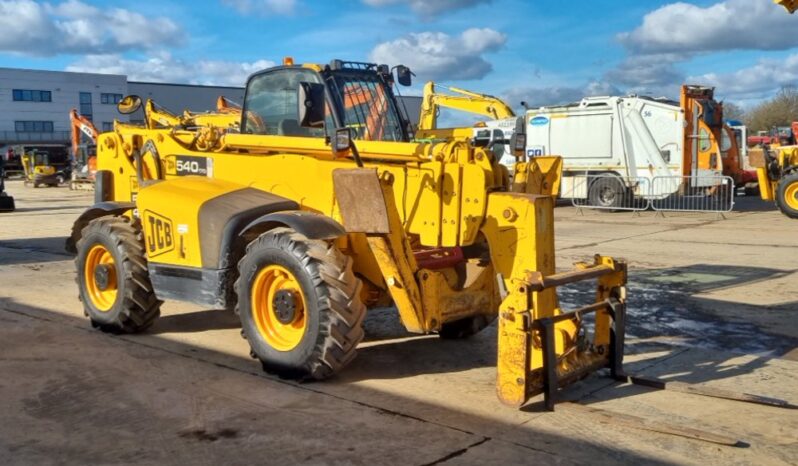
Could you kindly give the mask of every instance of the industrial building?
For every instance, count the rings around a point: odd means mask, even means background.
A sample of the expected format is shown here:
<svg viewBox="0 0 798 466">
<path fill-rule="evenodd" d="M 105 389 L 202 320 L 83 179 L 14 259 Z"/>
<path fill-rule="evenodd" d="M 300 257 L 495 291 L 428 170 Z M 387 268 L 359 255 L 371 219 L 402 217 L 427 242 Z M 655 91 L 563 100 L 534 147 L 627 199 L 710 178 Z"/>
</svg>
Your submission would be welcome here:
<svg viewBox="0 0 798 466">
<path fill-rule="evenodd" d="M 5 154 L 6 148 L 17 145 L 40 144 L 68 144 L 70 140 L 70 129 L 69 112 L 73 107 L 82 115 L 91 119 L 100 131 L 111 130 L 114 119 L 133 121 L 144 119 L 139 112 L 128 117 L 118 113 L 115 105 L 124 95 L 135 94 L 145 98 L 152 98 L 165 107 L 177 111 L 188 109 L 194 111 L 205 111 L 214 109 L 217 96 L 222 95 L 239 102 L 243 100 L 244 88 L 232 87 L 155 83 L 131 81 L 124 75 L 0 68 L 0 148 Z"/>
</svg>

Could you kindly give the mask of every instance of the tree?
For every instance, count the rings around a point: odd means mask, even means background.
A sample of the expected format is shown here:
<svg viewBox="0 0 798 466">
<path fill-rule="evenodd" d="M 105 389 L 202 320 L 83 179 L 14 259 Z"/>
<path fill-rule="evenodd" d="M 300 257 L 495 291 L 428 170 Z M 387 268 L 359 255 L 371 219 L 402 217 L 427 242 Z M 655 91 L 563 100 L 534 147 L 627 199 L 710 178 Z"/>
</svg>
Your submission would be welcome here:
<svg viewBox="0 0 798 466">
<path fill-rule="evenodd" d="M 746 116 L 744 109 L 738 105 L 731 102 L 723 102 L 723 114 L 725 120 L 734 120 L 743 121 Z"/>
<path fill-rule="evenodd" d="M 781 89 L 779 93 L 772 99 L 762 103 L 747 112 L 745 119 L 746 124 L 751 132 L 764 131 L 768 131 L 777 126 L 788 126 L 794 121 L 798 121 L 798 88 L 792 86 L 788 86 Z"/>
</svg>

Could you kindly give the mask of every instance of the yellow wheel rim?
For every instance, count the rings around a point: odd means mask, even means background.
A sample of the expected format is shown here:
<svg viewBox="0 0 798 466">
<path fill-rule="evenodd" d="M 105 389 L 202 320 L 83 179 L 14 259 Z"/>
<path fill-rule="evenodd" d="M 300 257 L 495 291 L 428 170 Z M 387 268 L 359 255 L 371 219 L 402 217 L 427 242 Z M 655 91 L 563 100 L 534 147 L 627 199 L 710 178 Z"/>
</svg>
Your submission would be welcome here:
<svg viewBox="0 0 798 466">
<path fill-rule="evenodd" d="M 93 246 L 89 251 L 86 258 L 84 270 L 84 277 L 88 296 L 95 308 L 102 312 L 108 312 L 113 306 L 117 297 L 117 282 L 115 262 L 112 254 L 105 246 L 98 244 Z"/>
<path fill-rule="evenodd" d="M 788 207 L 795 210 L 798 210 L 798 181 L 795 181 L 788 185 L 785 191 L 785 201 Z"/>
<path fill-rule="evenodd" d="M 294 275 L 284 267 L 277 265 L 269 265 L 260 270 L 255 279 L 252 286 L 251 305 L 253 319 L 260 335 L 271 347 L 279 351 L 290 351 L 300 344 L 307 327 L 306 302 L 300 284 Z"/>
</svg>

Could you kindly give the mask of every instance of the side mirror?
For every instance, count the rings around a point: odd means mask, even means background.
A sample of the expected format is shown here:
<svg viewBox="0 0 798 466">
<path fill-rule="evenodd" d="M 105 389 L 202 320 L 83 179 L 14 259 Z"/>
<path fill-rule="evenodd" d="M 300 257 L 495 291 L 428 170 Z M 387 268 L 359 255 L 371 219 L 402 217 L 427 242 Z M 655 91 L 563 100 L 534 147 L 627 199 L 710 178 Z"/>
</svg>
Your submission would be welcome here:
<svg viewBox="0 0 798 466">
<path fill-rule="evenodd" d="M 125 115 L 134 113 L 141 108 L 142 104 L 142 100 L 139 96 L 135 95 L 128 95 L 121 100 L 117 105 L 117 109 L 120 113 Z"/>
<path fill-rule="evenodd" d="M 526 138 L 526 125 L 523 117 L 518 117 L 516 121 L 516 127 L 510 140 L 510 148 L 513 152 L 517 160 L 524 160 L 527 139 Z"/>
<path fill-rule="evenodd" d="M 398 65 L 396 68 L 398 82 L 403 86 L 410 86 L 412 83 L 412 77 L 413 73 L 407 66 L 403 65 Z"/>
<path fill-rule="evenodd" d="M 299 82 L 297 93 L 298 103 L 298 118 L 300 127 L 311 127 L 316 128 L 323 127 L 325 119 L 326 102 L 324 85 L 316 83 L 304 82 Z"/>
</svg>

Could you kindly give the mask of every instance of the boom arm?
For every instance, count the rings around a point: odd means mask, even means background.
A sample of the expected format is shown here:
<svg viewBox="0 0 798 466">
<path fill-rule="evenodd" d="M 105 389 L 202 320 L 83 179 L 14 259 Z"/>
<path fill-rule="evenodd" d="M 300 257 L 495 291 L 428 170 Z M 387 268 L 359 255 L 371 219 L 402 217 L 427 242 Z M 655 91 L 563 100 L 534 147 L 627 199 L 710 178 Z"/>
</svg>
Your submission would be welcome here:
<svg viewBox="0 0 798 466">
<path fill-rule="evenodd" d="M 515 117 L 513 110 L 499 98 L 493 96 L 471 92 L 460 88 L 443 86 L 430 81 L 425 84 L 419 122 L 419 130 L 431 130 L 437 128 L 437 118 L 440 107 L 444 107 L 485 116 L 491 119 L 501 119 Z M 444 88 L 455 95 L 436 92 L 436 86 Z"/>
</svg>

